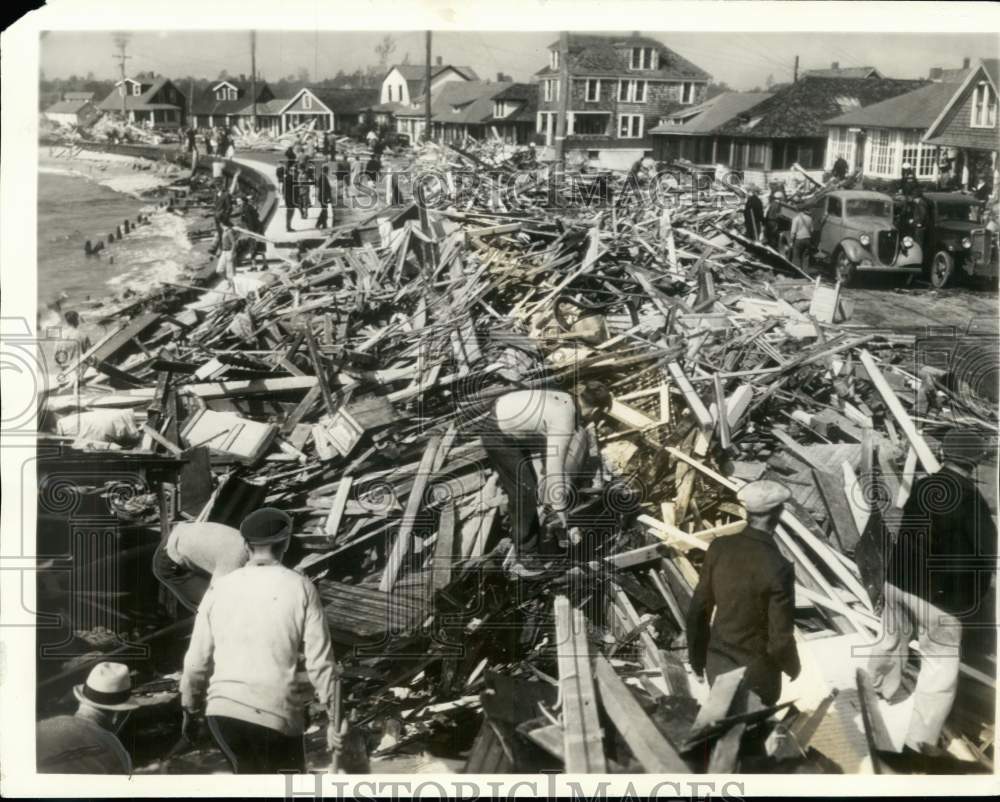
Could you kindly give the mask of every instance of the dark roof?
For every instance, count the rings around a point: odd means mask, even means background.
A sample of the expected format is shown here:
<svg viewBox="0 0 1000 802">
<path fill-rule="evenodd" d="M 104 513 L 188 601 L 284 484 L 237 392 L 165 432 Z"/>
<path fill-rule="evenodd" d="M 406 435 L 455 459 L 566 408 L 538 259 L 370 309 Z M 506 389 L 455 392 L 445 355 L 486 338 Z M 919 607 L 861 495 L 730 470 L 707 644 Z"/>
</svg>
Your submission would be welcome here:
<svg viewBox="0 0 1000 802">
<path fill-rule="evenodd" d="M 871 77 L 882 78 L 884 77 L 874 66 L 860 66 L 856 67 L 813 69 L 804 71 L 800 77 L 844 78 L 867 78 Z"/>
<path fill-rule="evenodd" d="M 847 104 L 855 101 L 862 107 L 911 91 L 928 83 L 923 81 L 869 78 L 820 78 L 805 76 L 798 81 L 771 95 L 760 103 L 720 126 L 712 133 L 752 138 L 827 137 L 825 121 L 848 112 Z"/>
<path fill-rule="evenodd" d="M 572 34 L 568 35 L 569 71 L 575 75 L 616 76 L 626 74 L 638 78 L 707 81 L 711 78 L 710 74 L 653 38 L 641 36 Z M 632 47 L 655 47 L 659 54 L 658 70 L 630 70 L 622 60 L 621 49 Z M 548 66 L 534 74 L 538 76 L 557 75 L 559 71 Z M 549 47 L 558 46 L 558 42 Z"/>
<path fill-rule="evenodd" d="M 85 107 L 91 104 L 90 100 L 64 100 L 56 103 L 45 109 L 45 113 L 56 113 L 75 114 L 80 112 Z"/>
<path fill-rule="evenodd" d="M 181 108 L 181 104 L 151 103 L 150 99 L 160 91 L 169 81 L 166 77 L 159 77 L 151 81 L 146 80 L 140 81 L 136 79 L 125 79 L 130 83 L 140 83 L 143 92 L 137 96 L 130 93 L 125 95 L 125 109 L 130 110 L 143 110 Z M 118 91 L 118 84 L 100 104 L 97 108 L 107 111 L 120 111 L 122 107 L 122 97 Z M 178 92 L 183 102 L 183 95 Z"/>
<path fill-rule="evenodd" d="M 950 83 L 933 83 L 915 90 L 847 113 L 828 120 L 826 124 L 832 126 L 865 126 L 891 128 L 926 129 L 934 122 L 958 89 L 958 84 Z"/>
<path fill-rule="evenodd" d="M 216 115 L 237 114 L 250 106 L 252 102 L 251 90 L 252 86 L 250 81 L 241 81 L 226 78 L 219 80 L 208 86 L 192 104 L 192 114 L 199 115 Z M 228 83 L 237 89 L 238 95 L 237 100 L 218 100 L 215 95 L 216 89 L 224 83 Z M 270 90 L 265 81 L 258 81 L 257 86 L 257 98 L 259 102 Z"/>
<path fill-rule="evenodd" d="M 514 84 L 510 82 L 495 82 L 473 81 L 459 82 L 445 83 L 432 94 L 431 110 L 433 122 L 457 124 L 477 124 L 492 119 L 494 97 L 509 90 Z M 414 102 L 414 107 L 397 113 L 401 116 L 423 117 L 424 111 L 422 98 Z"/>
<path fill-rule="evenodd" d="M 91 91 L 68 91 L 63 94 L 63 100 L 68 101 L 93 101 L 95 93 Z"/>
<path fill-rule="evenodd" d="M 667 116 L 666 120 L 650 130 L 650 134 L 665 134 L 688 135 L 707 133 L 720 126 L 742 112 L 747 110 L 769 97 L 769 93 L 726 92 L 709 99 L 698 106 L 686 107 Z M 675 123 L 671 121 L 676 118 L 687 122 Z"/>
<path fill-rule="evenodd" d="M 489 116 L 488 122 L 522 122 L 529 121 L 534 123 L 538 104 L 538 88 L 536 84 L 515 83 L 492 96 L 492 102 L 503 101 L 523 103 L 517 110 L 504 117 Z"/>
<path fill-rule="evenodd" d="M 317 86 L 310 88 L 312 92 L 327 106 L 336 114 L 353 114 L 369 107 L 378 102 L 380 94 L 380 89 L 352 89 L 330 88 Z"/>
</svg>

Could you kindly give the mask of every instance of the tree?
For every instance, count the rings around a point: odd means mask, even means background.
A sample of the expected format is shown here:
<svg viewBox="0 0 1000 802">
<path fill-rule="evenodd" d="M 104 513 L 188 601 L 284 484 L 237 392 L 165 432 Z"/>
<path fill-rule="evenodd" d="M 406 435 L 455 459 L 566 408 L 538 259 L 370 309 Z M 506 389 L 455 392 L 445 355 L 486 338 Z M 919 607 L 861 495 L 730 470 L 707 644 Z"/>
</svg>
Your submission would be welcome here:
<svg viewBox="0 0 1000 802">
<path fill-rule="evenodd" d="M 229 78 L 229 74 L 227 69 L 223 68 L 219 73 L 216 80 L 225 80 Z"/>
<path fill-rule="evenodd" d="M 302 83 L 309 83 L 310 78 L 310 74 L 308 69 L 304 67 L 300 67 L 296 74 L 296 80 Z"/>
<path fill-rule="evenodd" d="M 396 48 L 396 43 L 394 38 L 390 35 L 386 34 L 375 47 L 375 52 L 378 59 L 379 66 L 384 69 L 388 64 L 389 58 Z"/>
<path fill-rule="evenodd" d="M 770 90 L 774 83 L 774 79 L 773 74 L 769 74 L 766 79 L 765 84 L 768 90 Z"/>
<path fill-rule="evenodd" d="M 406 51 L 402 60 L 401 59 L 401 64 L 404 65 L 409 65 L 410 63 L 410 55 L 409 51 Z"/>
<path fill-rule="evenodd" d="M 707 87 L 705 96 L 706 100 L 724 93 L 732 91 L 731 87 L 724 81 L 718 82 L 710 82 Z"/>
</svg>

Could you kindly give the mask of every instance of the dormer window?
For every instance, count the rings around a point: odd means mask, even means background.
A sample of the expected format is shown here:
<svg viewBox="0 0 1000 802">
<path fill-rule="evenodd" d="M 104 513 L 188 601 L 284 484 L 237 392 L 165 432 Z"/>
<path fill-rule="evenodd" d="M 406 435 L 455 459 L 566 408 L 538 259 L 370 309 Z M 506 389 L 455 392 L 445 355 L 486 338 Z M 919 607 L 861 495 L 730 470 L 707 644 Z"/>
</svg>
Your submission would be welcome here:
<svg viewBox="0 0 1000 802">
<path fill-rule="evenodd" d="M 501 101 L 494 101 L 493 117 L 500 118 L 505 116 L 504 111 L 504 103 Z"/>
<path fill-rule="evenodd" d="M 550 51 L 550 67 L 554 70 L 559 69 L 559 51 L 554 49 Z"/>
<path fill-rule="evenodd" d="M 632 47 L 631 52 L 630 69 L 635 70 L 649 70 L 657 68 L 657 56 L 656 49 L 652 47 Z"/>
</svg>

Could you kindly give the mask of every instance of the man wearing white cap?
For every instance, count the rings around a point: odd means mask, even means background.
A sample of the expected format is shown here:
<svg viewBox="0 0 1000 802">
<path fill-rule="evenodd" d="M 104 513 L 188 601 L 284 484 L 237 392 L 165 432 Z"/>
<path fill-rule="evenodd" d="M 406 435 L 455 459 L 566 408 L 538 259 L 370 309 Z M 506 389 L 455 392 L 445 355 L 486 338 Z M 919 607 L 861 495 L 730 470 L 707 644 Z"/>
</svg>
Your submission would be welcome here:
<svg viewBox="0 0 1000 802">
<path fill-rule="evenodd" d="M 214 578 L 198 609 L 180 684 L 184 716 L 183 733 L 191 740 L 203 709 L 213 736 L 237 775 L 305 771 L 304 732 L 304 697 L 296 674 L 301 651 L 310 683 L 334 721 L 333 705 L 336 674 L 332 645 L 319 595 L 311 580 L 280 564 L 290 539 L 292 523 L 288 515 L 274 508 L 261 508 L 243 519 L 240 530 L 251 555 L 246 565 L 222 577 Z M 326 737 L 332 751 L 340 746 L 340 736 L 329 726 Z"/>
<path fill-rule="evenodd" d="M 774 704 L 780 696 L 782 670 L 793 680 L 801 670 L 794 638 L 794 566 L 782 556 L 772 537 L 784 504 L 790 497 L 788 489 L 776 481 L 758 480 L 744 486 L 737 495 L 748 512 L 748 525 L 741 534 L 717 538 L 709 545 L 687 617 L 687 635 L 690 664 L 697 676 L 706 671 L 711 682 L 717 676 L 742 666 L 746 667 L 746 685 L 767 705 Z"/>
<path fill-rule="evenodd" d="M 42 773 L 87 774 L 131 774 L 132 768 L 130 756 L 116 735 L 127 713 L 139 706 L 131 699 L 131 684 L 128 667 L 119 663 L 101 662 L 92 669 L 85 683 L 76 686 L 73 691 L 79 703 L 75 716 L 63 715 L 44 720 L 38 724 L 36 731 L 37 772 Z"/>
</svg>

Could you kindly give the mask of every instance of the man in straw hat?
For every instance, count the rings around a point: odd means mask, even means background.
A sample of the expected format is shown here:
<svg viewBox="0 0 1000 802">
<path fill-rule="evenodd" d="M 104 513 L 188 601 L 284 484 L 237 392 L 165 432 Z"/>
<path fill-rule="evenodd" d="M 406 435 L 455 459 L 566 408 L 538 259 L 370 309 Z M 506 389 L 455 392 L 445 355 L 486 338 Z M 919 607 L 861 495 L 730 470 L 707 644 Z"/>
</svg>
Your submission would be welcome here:
<svg viewBox="0 0 1000 802">
<path fill-rule="evenodd" d="M 46 719 L 39 723 L 36 732 L 37 772 L 42 773 L 93 774 L 131 774 L 132 768 L 130 756 L 116 735 L 129 712 L 140 706 L 131 698 L 131 684 L 128 667 L 122 663 L 100 662 L 92 669 L 85 683 L 76 686 L 73 692 L 79 704 L 75 715 L 64 715 Z"/>
<path fill-rule="evenodd" d="M 995 634 L 995 605 L 990 598 L 997 557 L 997 530 L 988 505 L 975 480 L 975 471 L 991 449 L 989 439 L 980 432 L 954 428 L 946 434 L 941 445 L 942 469 L 936 473 L 918 478 L 904 506 L 895 542 L 887 545 L 882 631 L 868 662 L 876 691 L 887 700 L 895 696 L 901 685 L 903 670 L 909 658 L 909 641 L 917 639 L 920 652 L 920 669 L 913 693 L 914 703 L 904 743 L 914 751 L 936 755 L 941 732 L 957 695 L 962 637 L 981 640 L 970 652 L 995 653 L 995 645 L 988 642 Z"/>
<path fill-rule="evenodd" d="M 213 580 L 198 609 L 180 685 L 185 735 L 191 740 L 203 709 L 213 736 L 236 774 L 305 772 L 304 729 L 304 699 L 295 673 L 301 651 L 309 680 L 333 720 L 336 673 L 332 645 L 318 592 L 310 580 L 280 563 L 290 540 L 292 522 L 288 515 L 274 508 L 262 508 L 248 515 L 239 528 L 251 555 L 245 566 Z M 339 749 L 342 741 L 331 725 L 326 733 L 331 751 Z"/>
<path fill-rule="evenodd" d="M 687 617 L 687 634 L 690 664 L 699 677 L 706 669 L 710 682 L 717 676 L 742 666 L 746 667 L 746 685 L 767 705 L 774 704 L 780 696 L 782 670 L 793 680 L 801 670 L 794 638 L 794 567 L 780 553 L 772 537 L 784 504 L 791 496 L 785 485 L 769 480 L 759 480 L 747 484 L 737 494 L 748 513 L 747 527 L 740 534 L 718 538 L 709 545 Z"/>
</svg>

